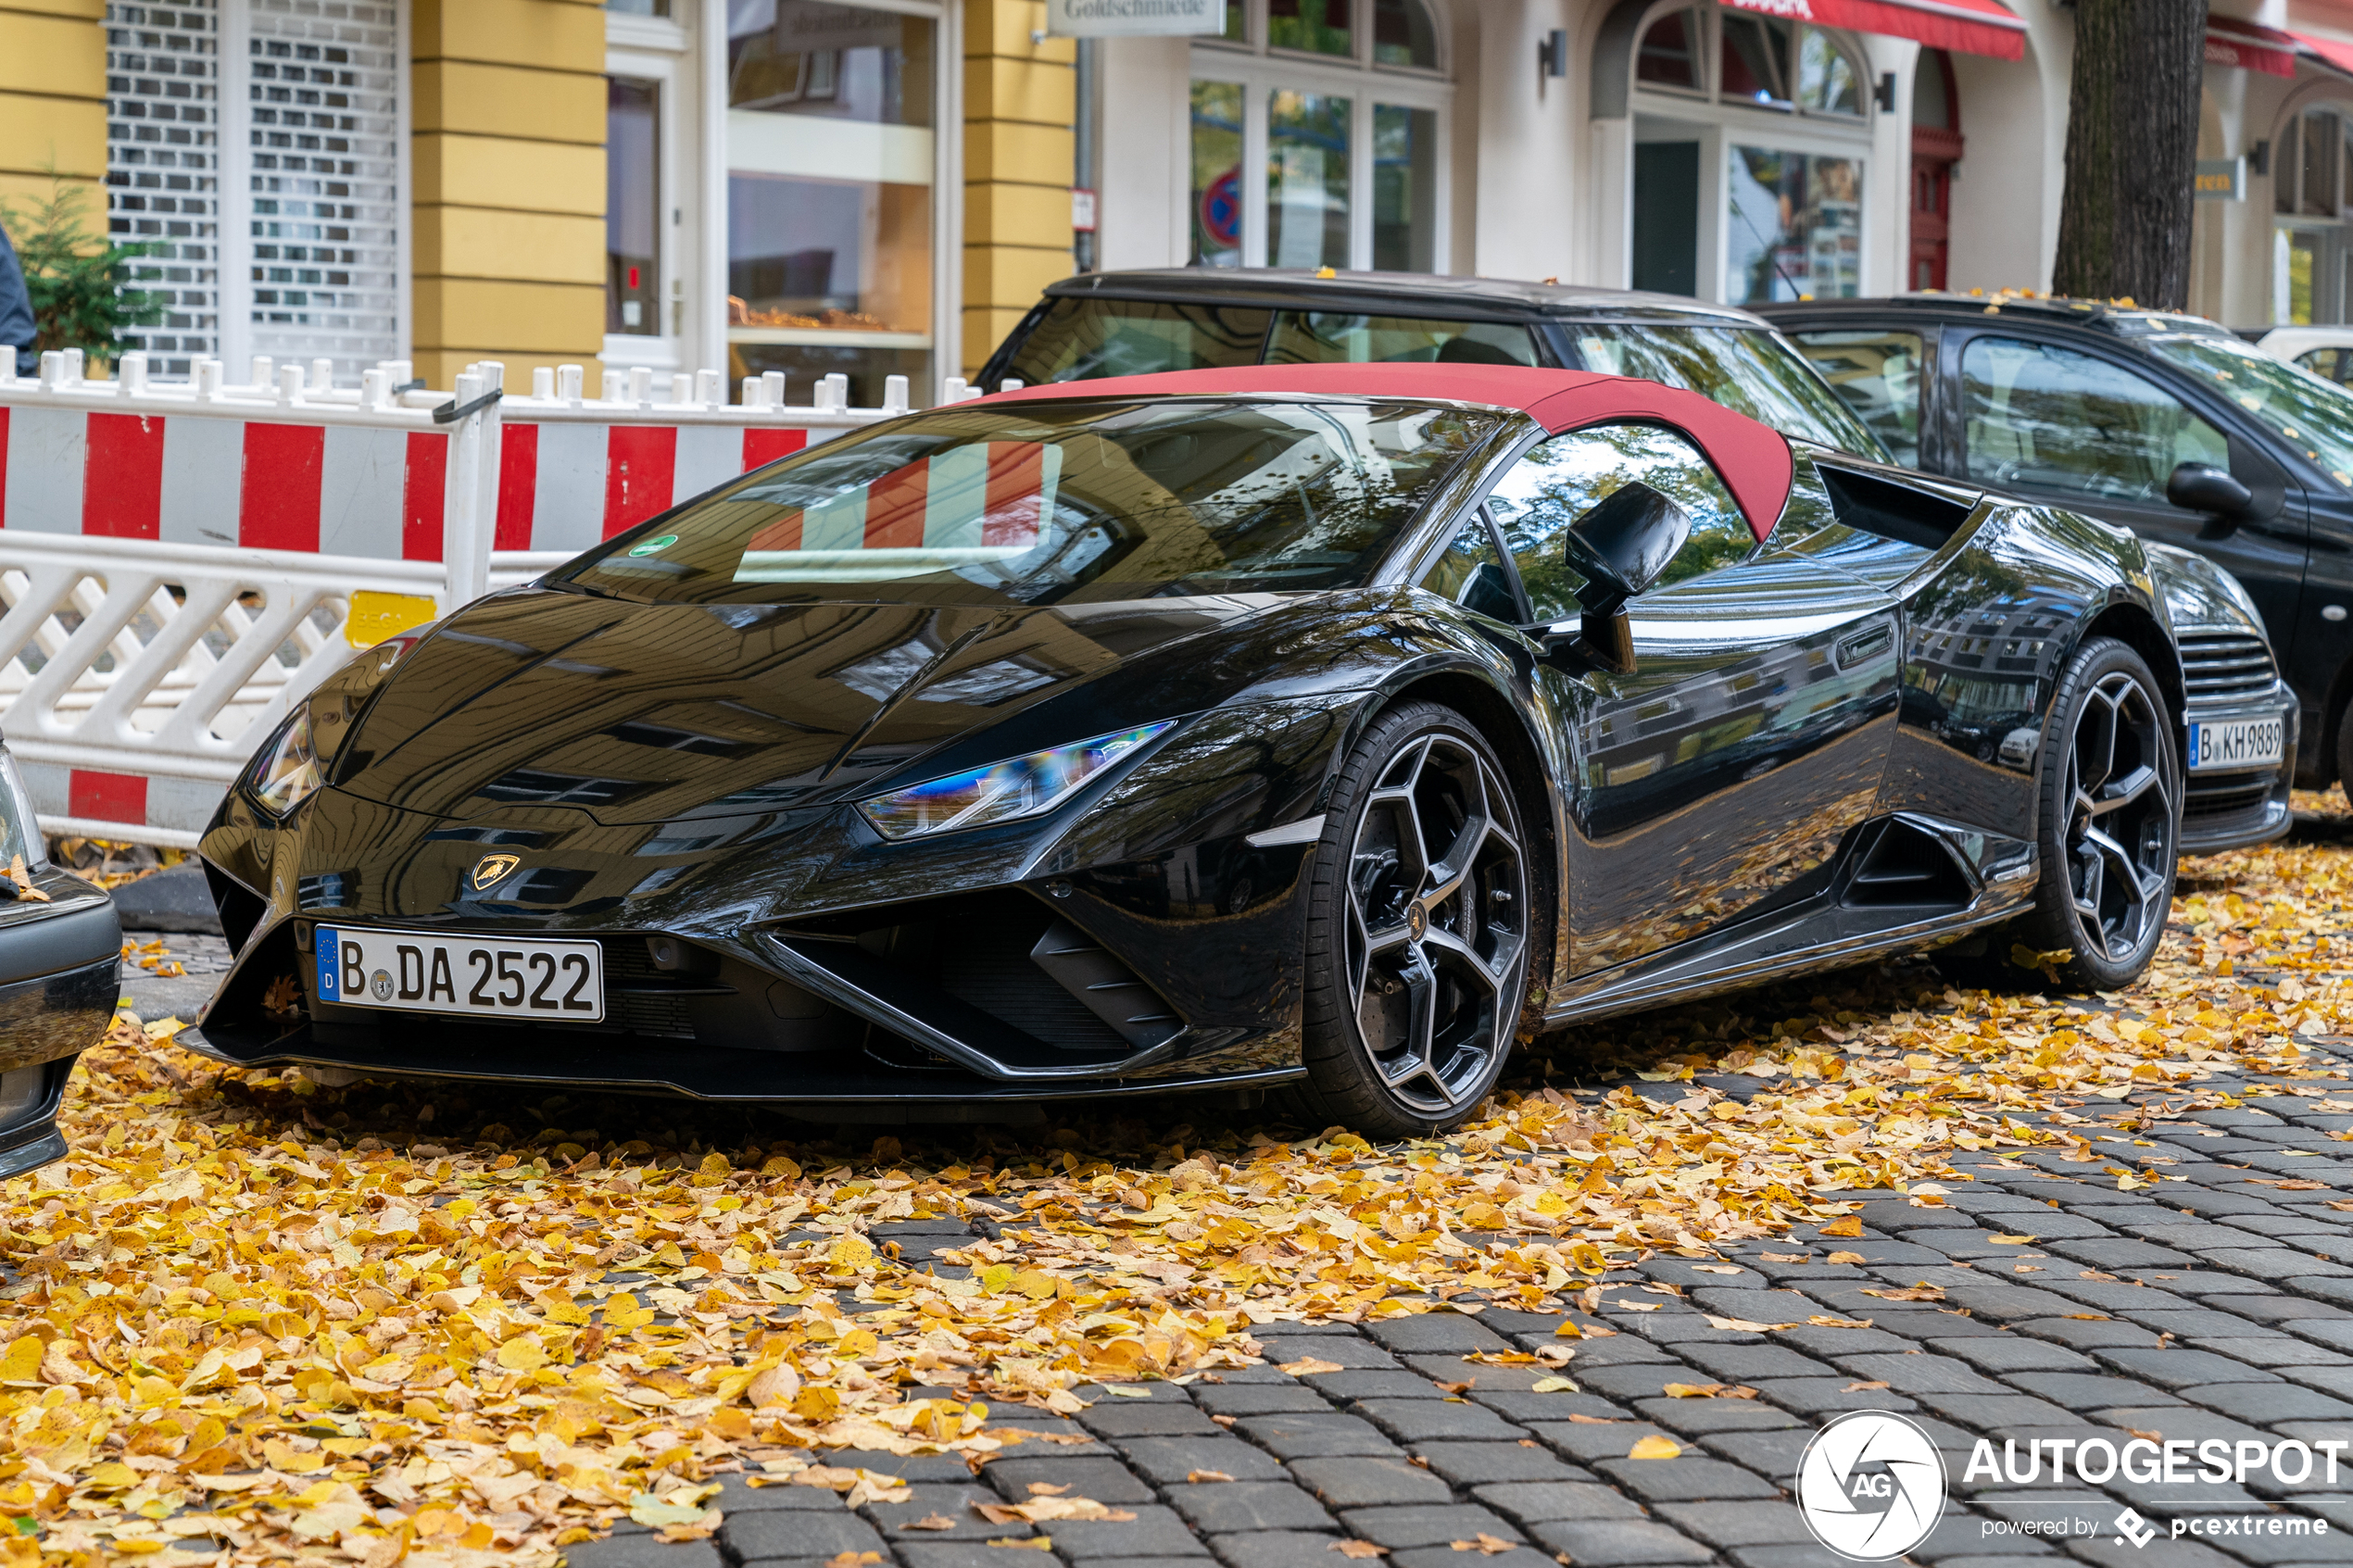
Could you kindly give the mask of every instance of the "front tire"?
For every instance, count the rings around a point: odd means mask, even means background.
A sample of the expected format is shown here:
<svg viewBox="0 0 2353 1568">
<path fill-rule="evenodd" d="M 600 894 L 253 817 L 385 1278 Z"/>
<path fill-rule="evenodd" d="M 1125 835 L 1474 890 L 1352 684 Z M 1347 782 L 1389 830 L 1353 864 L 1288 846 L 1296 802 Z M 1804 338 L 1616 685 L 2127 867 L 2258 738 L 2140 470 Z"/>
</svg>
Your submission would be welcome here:
<svg viewBox="0 0 2353 1568">
<path fill-rule="evenodd" d="M 2043 972 L 2013 962 L 2013 948 L 2070 954 L 2054 966 L 2064 986 L 2114 991 L 2137 980 L 2151 961 L 2163 934 L 2176 877 L 2183 778 L 2172 719 L 2147 663 L 2124 643 L 2094 637 L 2080 647 L 2059 681 L 2041 759 L 2038 842 L 2042 871 L 2033 905 L 2025 914 L 1985 935 L 1981 953 L 1971 942 L 1938 954 L 1940 967 L 1963 983 L 2009 989 L 2034 988 L 2044 983 Z"/>
<path fill-rule="evenodd" d="M 1495 751 L 1463 716 L 1432 703 L 1414 701 L 1381 714 L 1343 764 L 1315 859 L 1307 934 L 1302 1056 L 1310 1076 L 1298 1093 L 1301 1111 L 1380 1138 L 1425 1135 L 1459 1126 L 1479 1106 L 1501 1073 L 1521 1010 L 1529 954 L 1529 883 L 1516 801 Z"/>
</svg>

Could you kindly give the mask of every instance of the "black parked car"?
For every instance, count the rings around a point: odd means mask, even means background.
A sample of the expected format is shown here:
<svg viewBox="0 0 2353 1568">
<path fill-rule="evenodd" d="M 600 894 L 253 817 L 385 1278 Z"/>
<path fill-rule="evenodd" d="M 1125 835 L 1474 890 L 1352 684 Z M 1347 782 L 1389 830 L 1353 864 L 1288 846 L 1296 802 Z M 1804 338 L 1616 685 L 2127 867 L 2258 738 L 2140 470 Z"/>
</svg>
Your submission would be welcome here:
<svg viewBox="0 0 2353 1568">
<path fill-rule="evenodd" d="M 2289 779 L 2316 788 L 2353 774 L 2353 727 L 2344 722 L 2353 667 L 2353 395 L 2203 319 L 2069 300 L 1987 299 L 1937 293 L 1873 299 L 1805 301 L 1763 307 L 1905 465 L 2084 512 L 2130 528 L 2146 541 L 2197 552 L 2233 573 L 2269 633 L 2271 653 L 2235 626 L 2185 627 L 2183 646 L 2194 724 L 2203 705 L 2219 716 L 2195 731 L 2183 842 L 2194 849 L 2265 814 L 2285 832 Z M 2284 731 L 2256 723 L 2275 657 L 2299 709 Z M 2274 733 L 2291 759 L 2271 764 Z"/>
<path fill-rule="evenodd" d="M 112 1018 L 118 996 L 120 934 L 112 901 L 104 890 L 48 862 L 31 801 L 6 750 L 0 748 L 0 871 L 23 861 L 24 884 L 0 874 L 0 1177 L 14 1176 L 64 1156 L 68 1149 L 55 1122 L 77 1056 L 102 1037 Z"/>
<path fill-rule="evenodd" d="M 201 841 L 235 960 L 189 1043 L 229 1062 L 633 1087 L 792 1104 L 830 1121 L 999 1118 L 1034 1099 L 1290 1088 L 1311 1117 L 1390 1135 L 1458 1124 L 1493 1085 L 1519 1022 L 1562 1023 L 1936 944 L 1959 973 L 2000 979 L 2015 945 L 2054 952 L 2077 985 L 2129 983 L 2155 952 L 2175 873 L 2180 789 L 2177 622 L 2232 613 L 2221 573 L 2104 524 L 1792 443 L 1711 400 L 1644 381 L 1472 363 L 1242 368 L 1036 388 L 881 422 L 765 467 L 356 660 L 316 690 L 259 751 Z"/>
<path fill-rule="evenodd" d="M 1361 362 L 1519 365 L 1638 377 L 1692 391 L 1800 439 L 1883 460 L 1891 456 L 1768 324 L 1745 311 L 1656 294 L 1428 274 L 1189 268 L 1087 273 L 1053 282 L 983 367 L 977 384 L 995 392 L 1010 378 L 1029 386 L 1098 378 L 1241 366 Z"/>
</svg>

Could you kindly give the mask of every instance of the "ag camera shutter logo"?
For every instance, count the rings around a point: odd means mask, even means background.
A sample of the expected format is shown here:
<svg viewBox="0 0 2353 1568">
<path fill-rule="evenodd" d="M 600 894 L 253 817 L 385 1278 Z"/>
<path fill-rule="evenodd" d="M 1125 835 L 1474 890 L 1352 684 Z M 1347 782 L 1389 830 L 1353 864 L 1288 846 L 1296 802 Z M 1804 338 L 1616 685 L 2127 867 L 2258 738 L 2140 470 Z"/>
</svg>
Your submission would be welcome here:
<svg viewBox="0 0 2353 1568">
<path fill-rule="evenodd" d="M 1887 1561 L 1909 1552 L 1932 1531 L 1944 1511 L 1947 1482 L 1941 1456 L 1923 1429 L 1902 1416 L 1883 1411 L 1859 1411 L 1842 1415 L 1820 1428 L 1806 1448 L 1796 1476 L 1796 1499 L 1803 1518 L 1821 1544 L 1843 1557 L 1860 1562 Z"/>
</svg>

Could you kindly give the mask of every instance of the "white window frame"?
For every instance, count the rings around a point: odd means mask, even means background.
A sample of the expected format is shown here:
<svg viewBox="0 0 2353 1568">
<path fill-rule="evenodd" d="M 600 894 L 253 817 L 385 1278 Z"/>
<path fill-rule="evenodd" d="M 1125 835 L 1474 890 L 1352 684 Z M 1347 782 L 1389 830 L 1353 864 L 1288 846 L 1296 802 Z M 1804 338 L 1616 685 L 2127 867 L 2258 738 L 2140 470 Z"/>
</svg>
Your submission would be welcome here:
<svg viewBox="0 0 2353 1568">
<path fill-rule="evenodd" d="M 1439 185 L 1433 200 L 1432 271 L 1453 271 L 1451 224 L 1454 87 L 1448 75 L 1451 44 L 1444 8 L 1435 0 L 1420 0 L 1433 21 L 1440 64 L 1438 70 L 1373 63 L 1372 0 L 1355 0 L 1366 22 L 1354 30 L 1354 55 L 1345 57 L 1267 46 L 1267 0 L 1243 0 L 1248 44 L 1214 38 L 1196 39 L 1190 49 L 1185 134 L 1190 135 L 1190 83 L 1202 81 L 1239 85 L 1243 98 L 1241 267 L 1266 267 L 1268 98 L 1279 89 L 1347 97 L 1350 101 L 1350 270 L 1369 270 L 1373 266 L 1374 105 L 1434 111 L 1438 134 L 1433 161 Z M 1178 235 L 1192 233 L 1190 181 L 1180 181 Z M 1180 241 L 1180 250 L 1189 255 L 1189 238 Z"/>
<path fill-rule="evenodd" d="M 962 371 L 963 6 L 929 0 L 839 0 L 839 4 L 929 19 L 935 23 L 932 318 L 928 349 L 933 385 L 910 387 L 915 407 L 928 406 L 937 398 L 940 379 Z M 703 0 L 699 12 L 701 42 L 698 53 L 704 71 L 701 97 L 701 307 L 689 312 L 701 320 L 701 363 L 724 370 L 732 363 L 725 302 L 728 295 L 728 0 Z M 788 340 L 816 345 L 864 346 L 858 333 L 811 332 Z M 807 400 L 807 387 L 787 387 L 787 397 Z"/>
<path fill-rule="evenodd" d="M 217 237 L 216 300 L 219 355 L 232 382 L 244 380 L 254 352 L 252 273 L 254 263 L 251 137 L 250 13 L 245 0 L 217 0 L 216 152 Z M 411 50 L 410 6 L 395 4 L 394 81 L 395 127 L 394 358 L 410 358 L 413 343 L 413 220 Z"/>
<path fill-rule="evenodd" d="M 1626 155 L 1630 163 L 1634 145 L 1667 138 L 1644 135 L 1643 121 L 1666 120 L 1695 128 L 1700 144 L 1702 210 L 1698 216 L 1697 298 L 1706 302 L 1742 304 L 1725 298 L 1730 234 L 1730 148 L 1735 144 L 1770 147 L 1801 154 L 1850 159 L 1858 165 L 1857 190 L 1868 194 L 1877 113 L 1868 58 L 1853 38 L 1843 31 L 1793 23 L 1823 35 L 1844 58 L 1855 74 L 1862 112 L 1854 117 L 1795 107 L 1780 109 L 1724 98 L 1720 80 L 1722 6 L 1716 0 L 1662 0 L 1641 17 L 1627 60 L 1629 110 L 1635 132 Z M 1660 18 L 1683 9 L 1699 12 L 1701 88 L 1696 91 L 1642 82 L 1631 74 L 1638 69 L 1642 39 Z M 1857 288 L 1868 292 L 1875 249 L 1873 227 L 1867 212 L 1858 228 Z"/>
<path fill-rule="evenodd" d="M 658 308 L 666 315 L 661 331 L 649 334 L 605 332 L 599 362 L 617 368 L 643 366 L 659 370 L 687 370 L 686 350 L 696 306 L 686 283 L 694 270 L 686 254 L 695 235 L 686 223 L 682 144 L 692 119 L 681 96 L 695 77 L 685 31 L 667 19 L 609 14 L 606 75 L 656 82 L 659 88 L 657 180 L 661 201 L 656 279 Z M 647 36 L 648 22 L 659 22 L 663 31 L 635 46 L 623 46 L 623 38 Z M 624 30 L 614 23 L 638 24 Z"/>
</svg>

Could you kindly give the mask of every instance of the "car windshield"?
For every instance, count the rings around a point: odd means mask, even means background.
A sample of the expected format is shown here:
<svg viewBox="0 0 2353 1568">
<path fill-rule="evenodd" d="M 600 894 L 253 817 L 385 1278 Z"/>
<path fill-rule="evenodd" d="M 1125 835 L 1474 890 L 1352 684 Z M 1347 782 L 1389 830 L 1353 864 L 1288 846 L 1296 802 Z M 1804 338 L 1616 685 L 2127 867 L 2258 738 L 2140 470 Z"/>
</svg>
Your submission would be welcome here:
<svg viewBox="0 0 2353 1568">
<path fill-rule="evenodd" d="M 2353 393 L 2307 370 L 2277 358 L 2234 336 L 2203 333 L 2145 339 L 2143 345 L 2152 354 L 2210 381 L 2216 390 L 2290 442 L 2344 487 L 2353 490 Z"/>
<path fill-rule="evenodd" d="M 1439 482 L 1510 416 L 1416 402 L 1078 401 L 937 409 L 837 439 L 761 470 L 613 540 L 551 575 L 551 580 L 628 599 L 714 603 L 805 602 L 821 599 L 932 604 L 1059 603 L 1248 592 L 1323 590 L 1363 583 Z"/>
<path fill-rule="evenodd" d="M 1695 392 L 1791 436 L 1882 461 L 1894 460 L 1883 444 L 1778 334 L 1765 328 L 1688 324 L 1575 322 L 1564 322 L 1584 370 L 1649 380 Z"/>
</svg>

